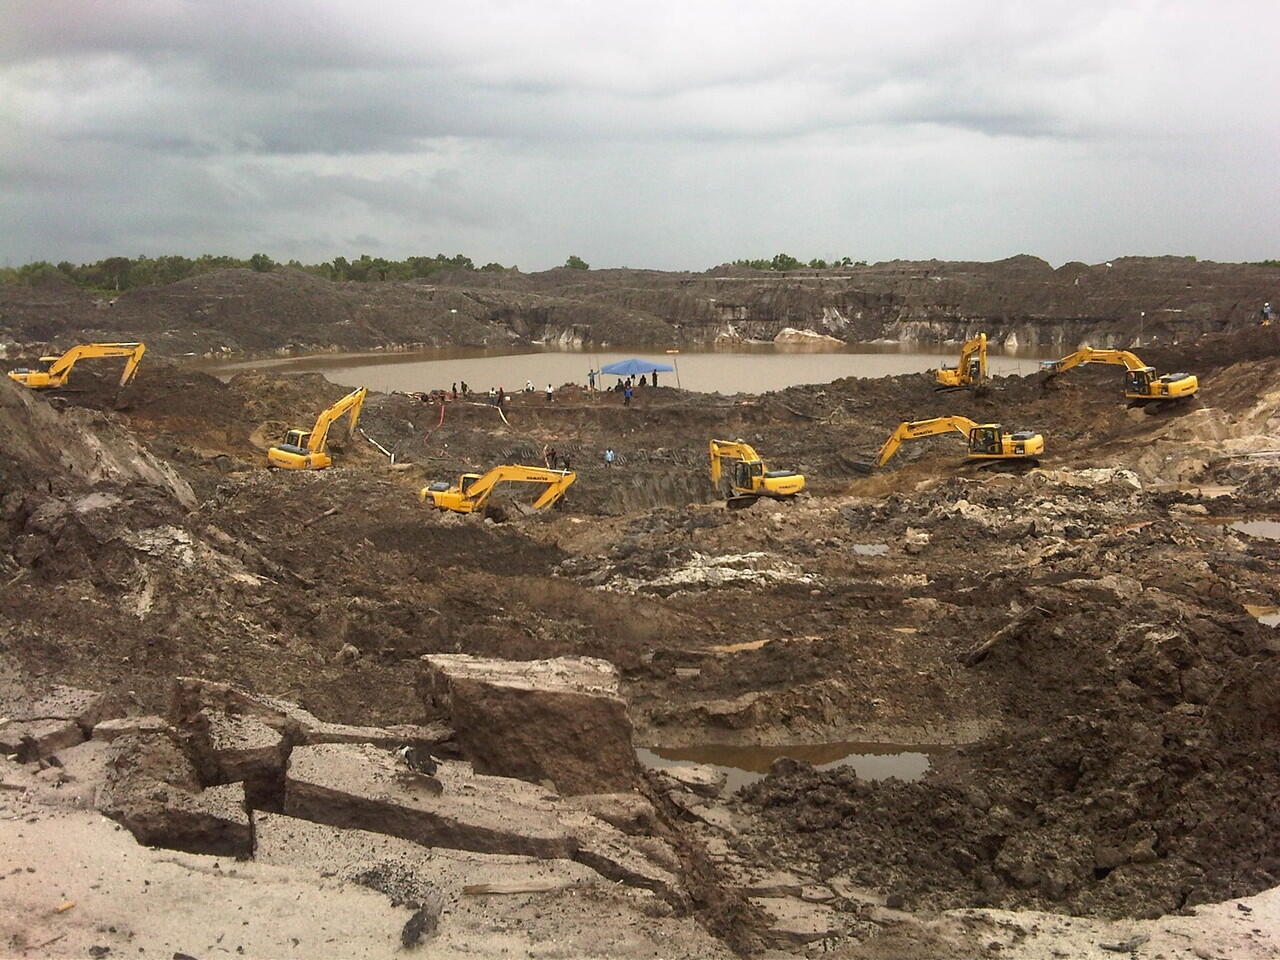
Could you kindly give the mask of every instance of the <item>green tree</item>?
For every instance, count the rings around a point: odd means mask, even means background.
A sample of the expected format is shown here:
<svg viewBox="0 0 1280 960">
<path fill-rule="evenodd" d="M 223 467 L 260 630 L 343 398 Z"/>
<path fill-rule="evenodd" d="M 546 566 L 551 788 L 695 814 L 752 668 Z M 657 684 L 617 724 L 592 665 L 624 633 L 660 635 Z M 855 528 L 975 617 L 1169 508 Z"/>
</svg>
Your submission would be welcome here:
<svg viewBox="0 0 1280 960">
<path fill-rule="evenodd" d="M 120 290 L 123 284 L 127 290 L 129 275 L 132 264 L 128 257 L 112 257 L 98 262 L 98 266 L 105 282 L 100 285 L 105 286 L 113 286 L 116 291 Z"/>
<path fill-rule="evenodd" d="M 797 269 L 803 266 L 803 263 L 796 258 L 788 254 L 782 253 L 778 253 L 772 259 L 770 263 L 771 269 L 778 271 L 788 271 Z"/>
<path fill-rule="evenodd" d="M 565 268 L 580 270 L 590 270 L 590 265 L 581 258 L 575 255 L 570 255 L 567 259 L 564 265 Z"/>
<path fill-rule="evenodd" d="M 268 255 L 261 253 L 254 253 L 249 259 L 249 266 L 256 272 L 264 273 L 274 270 L 276 266 L 275 262 Z"/>
</svg>

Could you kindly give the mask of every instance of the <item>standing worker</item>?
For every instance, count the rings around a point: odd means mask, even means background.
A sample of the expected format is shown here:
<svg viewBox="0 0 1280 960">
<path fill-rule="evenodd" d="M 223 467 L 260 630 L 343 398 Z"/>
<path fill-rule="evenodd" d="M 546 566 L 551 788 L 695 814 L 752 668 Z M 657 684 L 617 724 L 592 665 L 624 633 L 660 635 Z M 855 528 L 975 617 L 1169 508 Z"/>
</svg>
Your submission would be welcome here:
<svg viewBox="0 0 1280 960">
<path fill-rule="evenodd" d="M 604 458 L 606 468 L 612 467 L 615 459 L 615 453 L 611 447 L 604 452 Z"/>
<path fill-rule="evenodd" d="M 552 403 L 554 399 L 554 391 L 552 386 L 549 382 L 545 390 L 546 397 L 546 403 Z"/>
<path fill-rule="evenodd" d="M 1260 325 L 1271 325 L 1272 319 L 1272 309 L 1269 302 L 1265 302 L 1262 308 L 1261 313 L 1262 320 Z"/>
<path fill-rule="evenodd" d="M 595 391 L 596 379 L 596 371 L 593 369 L 589 369 L 588 374 L 588 389 L 593 392 Z"/>
<path fill-rule="evenodd" d="M 633 389 L 629 384 L 624 387 L 623 396 L 623 400 L 624 406 L 629 406 L 633 396 Z"/>
</svg>

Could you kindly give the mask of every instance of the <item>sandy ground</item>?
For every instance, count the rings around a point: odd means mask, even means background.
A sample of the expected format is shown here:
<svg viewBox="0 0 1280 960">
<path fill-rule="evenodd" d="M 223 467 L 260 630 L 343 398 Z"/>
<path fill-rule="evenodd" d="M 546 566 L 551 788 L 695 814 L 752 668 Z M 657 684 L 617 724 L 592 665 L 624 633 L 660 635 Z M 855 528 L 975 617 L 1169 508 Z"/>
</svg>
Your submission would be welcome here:
<svg viewBox="0 0 1280 960">
<path fill-rule="evenodd" d="M 434 889 L 445 902 L 437 934 L 417 949 L 428 957 L 524 956 L 554 958 L 729 957 L 733 955 L 690 918 L 678 919 L 652 893 L 614 886 L 578 863 L 426 849 L 396 838 L 330 828 L 282 816 L 258 815 L 258 856 L 253 862 L 140 847 L 124 828 L 83 805 L 72 784 L 54 789 L 19 765 L 0 761 L 0 782 L 28 789 L 0 791 L 0 956 L 29 957 L 139 956 L 252 957 L 384 958 L 402 954 L 401 931 L 415 909 L 402 903 Z M 553 888 L 542 893 L 463 894 L 464 887 L 489 883 L 516 884 L 535 881 Z M 359 874 L 380 891 L 350 879 Z"/>
</svg>

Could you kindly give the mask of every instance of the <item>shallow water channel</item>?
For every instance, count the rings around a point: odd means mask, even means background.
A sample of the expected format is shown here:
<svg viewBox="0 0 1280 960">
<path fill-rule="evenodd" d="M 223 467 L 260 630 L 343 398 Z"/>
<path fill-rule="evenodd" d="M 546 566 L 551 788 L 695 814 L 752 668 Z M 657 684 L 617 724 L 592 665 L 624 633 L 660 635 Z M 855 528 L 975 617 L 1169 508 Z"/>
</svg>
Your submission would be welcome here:
<svg viewBox="0 0 1280 960">
<path fill-rule="evenodd" d="M 449 388 L 453 382 L 466 381 L 472 391 L 487 391 L 492 385 L 516 393 L 530 380 L 537 390 L 569 383 L 586 384 L 588 370 L 634 357 L 674 366 L 672 373 L 659 373 L 659 385 L 726 394 L 777 390 L 798 384 L 825 383 L 847 376 L 874 377 L 921 372 L 958 362 L 959 345 L 951 352 L 936 344 L 868 343 L 816 347 L 805 345 L 767 344 L 736 344 L 729 348 L 686 347 L 677 355 L 669 355 L 661 348 L 612 348 L 602 351 L 543 348 L 442 348 L 410 352 L 330 353 L 292 358 L 198 364 L 205 371 L 224 378 L 248 370 L 284 373 L 319 372 L 337 385 L 367 386 L 373 390 L 414 392 Z M 1030 374 L 1038 371 L 1040 352 L 1010 355 L 989 352 L 989 369 L 993 375 Z M 600 382 L 610 387 L 617 378 L 606 376 Z"/>
<path fill-rule="evenodd" d="M 853 741 L 818 744 L 795 744 L 766 746 L 709 744 L 680 748 L 637 748 L 637 755 L 644 766 L 653 769 L 699 764 L 715 767 L 727 775 L 727 791 L 731 792 L 763 778 L 775 760 L 786 757 L 810 763 L 819 771 L 848 766 L 863 780 L 880 780 L 895 777 L 906 782 L 921 779 L 930 767 L 930 757 L 951 751 L 953 747 L 930 745 L 908 745 Z"/>
</svg>

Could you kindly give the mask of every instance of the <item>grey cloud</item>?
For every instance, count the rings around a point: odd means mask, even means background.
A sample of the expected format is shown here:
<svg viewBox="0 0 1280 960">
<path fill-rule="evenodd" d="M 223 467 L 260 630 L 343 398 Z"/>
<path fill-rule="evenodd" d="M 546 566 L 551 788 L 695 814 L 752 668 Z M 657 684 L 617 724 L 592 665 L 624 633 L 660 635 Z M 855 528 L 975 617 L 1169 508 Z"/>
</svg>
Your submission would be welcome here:
<svg viewBox="0 0 1280 960">
<path fill-rule="evenodd" d="M 0 213 L 23 229 L 0 237 L 0 257 L 93 257 L 118 252 L 242 251 L 275 242 L 277 255 L 332 257 L 352 238 L 390 254 L 448 249 L 535 266 L 561 262 L 569 246 L 592 261 L 692 267 L 783 246 L 808 255 L 995 257 L 1022 251 L 1094 260 L 1141 242 L 1212 256 L 1263 256 L 1260 225 L 1280 215 L 1266 169 L 1266 145 L 1279 149 L 1280 107 L 1226 58 L 1280 23 L 1280 10 L 1224 0 L 1208 18 L 1173 2 L 1085 2 L 1048 14 L 1029 4 L 991 0 L 960 5 L 724 2 L 580 5 L 555 0 L 470 4 L 442 14 L 431 4 L 333 1 L 12 0 L 0 15 L 0 112 L 11 135 L 0 143 Z M 1156 214 L 1138 226 L 1109 191 L 1118 178 Z M 1230 190 L 1196 193 L 1194 177 L 1241 167 Z M 1238 157 L 1238 142 L 1254 144 L 1257 156 Z"/>
</svg>

